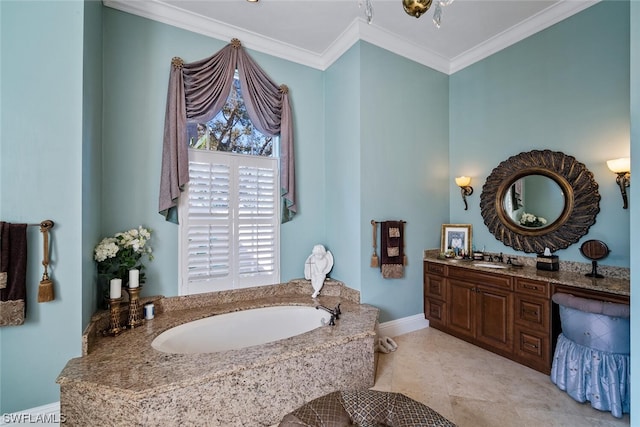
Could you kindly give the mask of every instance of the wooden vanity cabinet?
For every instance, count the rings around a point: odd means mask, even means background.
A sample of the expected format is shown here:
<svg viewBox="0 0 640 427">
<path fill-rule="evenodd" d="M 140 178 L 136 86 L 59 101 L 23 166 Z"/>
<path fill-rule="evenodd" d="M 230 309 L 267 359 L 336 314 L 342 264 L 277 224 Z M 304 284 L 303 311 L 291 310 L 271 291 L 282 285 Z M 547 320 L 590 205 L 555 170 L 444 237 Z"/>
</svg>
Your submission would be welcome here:
<svg viewBox="0 0 640 427">
<path fill-rule="evenodd" d="M 510 356 L 513 350 L 513 296 L 511 278 L 457 267 L 425 262 L 424 266 L 425 276 L 424 286 L 425 290 L 424 297 L 425 316 L 430 322 L 430 326 L 500 354 Z"/>
<path fill-rule="evenodd" d="M 546 374 L 550 374 L 554 347 L 561 328 L 558 305 L 551 302 L 552 293 L 563 292 L 582 297 L 617 303 L 629 304 L 629 297 L 592 289 L 587 289 L 521 277 L 517 275 L 488 272 L 462 266 L 424 261 L 424 302 L 425 316 L 433 327 Z"/>
</svg>

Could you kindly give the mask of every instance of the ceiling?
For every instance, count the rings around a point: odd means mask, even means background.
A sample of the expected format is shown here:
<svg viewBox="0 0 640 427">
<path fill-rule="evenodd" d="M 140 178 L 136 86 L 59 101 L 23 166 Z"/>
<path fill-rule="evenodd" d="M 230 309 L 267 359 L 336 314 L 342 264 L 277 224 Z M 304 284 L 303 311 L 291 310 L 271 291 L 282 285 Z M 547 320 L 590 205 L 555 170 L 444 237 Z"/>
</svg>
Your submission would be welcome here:
<svg viewBox="0 0 640 427">
<path fill-rule="evenodd" d="M 400 0 L 371 0 L 373 7 L 373 21 L 368 25 L 361 0 L 260 0 L 257 4 L 241 0 L 105 0 L 103 5 L 222 40 L 240 39 L 245 47 L 322 70 L 326 69 L 358 40 L 364 40 L 447 74 L 453 73 L 595 4 L 599 0 L 457 0 L 443 8 L 442 24 L 439 30 L 432 22 L 435 1 L 430 10 L 418 19 L 405 13 Z"/>
</svg>

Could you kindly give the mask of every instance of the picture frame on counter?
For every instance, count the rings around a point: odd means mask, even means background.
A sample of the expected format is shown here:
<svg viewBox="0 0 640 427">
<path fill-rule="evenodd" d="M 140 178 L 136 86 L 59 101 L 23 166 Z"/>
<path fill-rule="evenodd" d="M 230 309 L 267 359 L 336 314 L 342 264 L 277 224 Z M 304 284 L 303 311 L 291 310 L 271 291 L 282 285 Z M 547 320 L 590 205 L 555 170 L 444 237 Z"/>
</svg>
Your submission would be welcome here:
<svg viewBox="0 0 640 427">
<path fill-rule="evenodd" d="M 472 245 L 472 224 L 442 224 L 441 235 L 441 252 L 447 254 L 452 252 L 456 256 L 460 255 L 461 252 L 468 255 L 471 253 Z"/>
</svg>

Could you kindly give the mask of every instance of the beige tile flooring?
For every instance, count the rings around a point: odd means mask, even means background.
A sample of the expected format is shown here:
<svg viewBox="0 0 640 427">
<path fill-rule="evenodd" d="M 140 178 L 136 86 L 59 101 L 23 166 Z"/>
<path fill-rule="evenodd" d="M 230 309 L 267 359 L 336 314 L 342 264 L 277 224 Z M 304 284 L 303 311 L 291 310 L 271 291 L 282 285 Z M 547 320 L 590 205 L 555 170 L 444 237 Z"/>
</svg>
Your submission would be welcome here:
<svg viewBox="0 0 640 427">
<path fill-rule="evenodd" d="M 458 339 L 432 328 L 426 328 L 393 338 L 399 348 L 393 353 L 379 354 L 376 380 L 373 389 L 385 391 L 399 392 L 424 403 L 461 427 L 542 427 L 628 426 L 631 421 L 628 413 L 621 419 L 614 418 L 610 413 L 593 409 L 588 403 L 580 404 L 556 387 L 546 375 L 516 363 Z"/>
</svg>

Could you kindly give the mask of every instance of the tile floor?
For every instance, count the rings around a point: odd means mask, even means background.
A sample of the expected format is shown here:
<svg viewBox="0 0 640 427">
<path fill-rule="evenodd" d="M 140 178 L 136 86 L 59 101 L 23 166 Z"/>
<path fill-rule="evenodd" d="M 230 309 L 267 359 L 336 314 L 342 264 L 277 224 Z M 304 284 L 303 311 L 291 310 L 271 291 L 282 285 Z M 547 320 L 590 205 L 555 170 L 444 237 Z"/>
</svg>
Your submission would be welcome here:
<svg viewBox="0 0 640 427">
<path fill-rule="evenodd" d="M 593 409 L 588 403 L 580 404 L 556 387 L 550 380 L 548 376 L 477 347 L 432 328 L 426 328 L 393 338 L 399 347 L 394 353 L 379 353 L 375 390 L 400 392 L 429 406 L 461 427 L 549 427 L 626 426 L 630 425 L 629 413 L 621 419 L 614 418 L 610 413 Z"/>
</svg>

